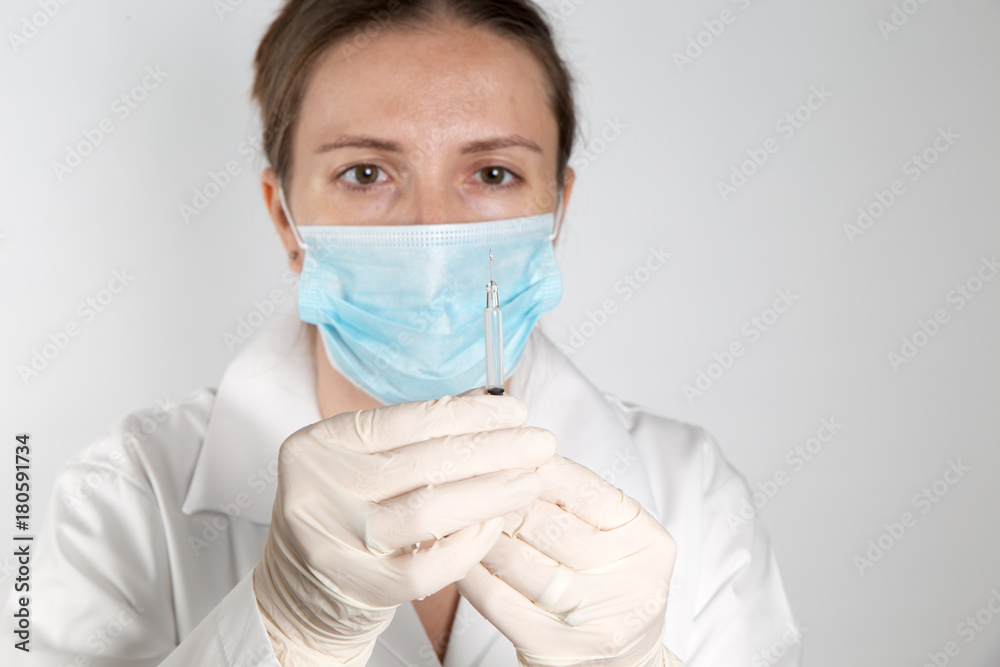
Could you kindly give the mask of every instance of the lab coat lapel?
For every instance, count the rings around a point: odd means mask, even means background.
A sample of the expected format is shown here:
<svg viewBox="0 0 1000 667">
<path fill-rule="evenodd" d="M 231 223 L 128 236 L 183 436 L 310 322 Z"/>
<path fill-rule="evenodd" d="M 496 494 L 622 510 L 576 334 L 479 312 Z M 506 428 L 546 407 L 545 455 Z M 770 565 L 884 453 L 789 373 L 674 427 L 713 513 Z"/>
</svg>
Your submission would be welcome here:
<svg viewBox="0 0 1000 667">
<path fill-rule="evenodd" d="M 241 517 L 262 525 L 269 525 L 276 488 L 277 457 L 280 445 L 291 433 L 321 418 L 316 397 L 315 375 L 304 324 L 298 318 L 297 301 L 293 298 L 281 307 L 228 366 L 218 389 L 204 440 L 182 509 L 184 514 L 189 515 L 202 510 L 222 511 L 236 507 Z"/>
<path fill-rule="evenodd" d="M 555 346 L 546 336 L 536 329 L 531 338 L 531 345 L 526 352 L 527 376 L 512 383 L 511 393 L 521 396 L 527 405 L 529 413 L 527 424 L 545 428 L 553 432 L 559 441 L 557 453 L 588 468 L 635 499 L 655 517 L 657 513 L 649 479 L 639 458 L 639 453 L 632 436 L 608 399 Z"/>
</svg>

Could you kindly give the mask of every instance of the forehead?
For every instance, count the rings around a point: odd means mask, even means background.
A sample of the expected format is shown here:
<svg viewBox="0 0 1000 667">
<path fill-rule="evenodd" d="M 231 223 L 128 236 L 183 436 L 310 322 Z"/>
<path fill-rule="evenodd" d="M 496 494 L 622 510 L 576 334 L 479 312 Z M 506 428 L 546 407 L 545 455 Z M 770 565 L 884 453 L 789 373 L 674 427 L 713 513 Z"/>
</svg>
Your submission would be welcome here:
<svg viewBox="0 0 1000 667">
<path fill-rule="evenodd" d="M 487 31 L 448 23 L 418 29 L 398 28 L 382 32 L 359 49 L 351 37 L 330 47 L 315 64 L 303 99 L 299 128 L 302 141 L 326 140 L 338 132 L 364 133 L 392 138 L 404 142 L 421 142 L 429 138 L 444 143 L 482 137 L 483 133 L 514 132 L 533 138 L 548 152 L 555 153 L 557 126 L 548 101 L 548 87 L 542 67 L 526 46 Z"/>
</svg>

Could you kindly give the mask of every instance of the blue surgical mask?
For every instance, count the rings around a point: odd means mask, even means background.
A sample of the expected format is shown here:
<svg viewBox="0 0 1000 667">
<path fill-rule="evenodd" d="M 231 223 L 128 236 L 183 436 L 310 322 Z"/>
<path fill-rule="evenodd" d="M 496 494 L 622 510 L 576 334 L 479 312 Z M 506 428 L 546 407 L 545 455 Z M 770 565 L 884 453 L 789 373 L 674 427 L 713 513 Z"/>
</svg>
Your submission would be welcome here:
<svg viewBox="0 0 1000 667">
<path fill-rule="evenodd" d="M 483 317 L 486 284 L 490 275 L 489 252 L 493 252 L 493 280 L 498 284 L 504 324 L 503 341 L 505 375 L 510 375 L 518 366 L 530 334 L 540 316 L 554 308 L 561 299 L 562 283 L 553 248 L 555 214 L 550 213 L 522 218 L 469 223 L 384 226 L 308 225 L 297 227 L 290 216 L 283 191 L 279 190 L 282 207 L 305 257 L 299 284 L 299 311 L 301 320 L 317 325 L 330 364 L 361 389 L 384 404 L 431 399 L 485 385 L 485 351 Z"/>
</svg>

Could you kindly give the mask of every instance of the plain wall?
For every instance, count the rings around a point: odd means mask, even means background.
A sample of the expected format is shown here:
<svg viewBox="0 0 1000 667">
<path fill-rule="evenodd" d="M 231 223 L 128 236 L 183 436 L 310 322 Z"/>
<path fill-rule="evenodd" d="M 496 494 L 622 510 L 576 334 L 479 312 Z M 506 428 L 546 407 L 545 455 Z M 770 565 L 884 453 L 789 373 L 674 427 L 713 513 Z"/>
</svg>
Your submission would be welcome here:
<svg viewBox="0 0 1000 667">
<path fill-rule="evenodd" d="M 563 302 L 545 321 L 546 330 L 602 389 L 663 414 L 706 426 L 755 490 L 804 634 L 806 665 L 922 665 L 951 640 L 961 648 L 952 666 L 1000 665 L 1000 618 L 968 639 L 958 625 L 984 608 L 1000 584 L 998 441 L 1000 280 L 983 280 L 1000 250 L 998 211 L 1000 84 L 1000 2 L 988 1 L 847 0 L 834 3 L 744 0 L 693 2 L 548 1 L 565 55 L 576 72 L 584 138 L 571 161 L 579 176 L 557 253 L 566 279 Z M 0 9 L 5 44 L 0 45 L 0 293 L 2 350 L 0 438 L 30 431 L 34 454 L 32 511 L 37 532 L 58 466 L 127 413 L 216 383 L 233 355 L 223 338 L 282 282 L 285 260 L 260 195 L 261 156 L 251 148 L 259 127 L 249 100 L 252 53 L 278 2 L 242 2 L 220 16 L 217 2 L 69 2 L 22 45 L 10 42 L 40 10 L 37 1 L 15 0 Z M 37 376 L 24 380 L 17 369 L 73 322 L 81 329 Z M 115 127 L 74 170 L 58 175 L 52 166 L 107 118 Z M 188 221 L 179 211 L 232 160 L 240 170 L 206 208 Z M 133 276 L 124 290 L 90 320 L 77 306 L 106 287 L 116 270 Z M 163 74 L 126 118 L 117 98 L 141 83 L 150 68 Z M 3 519 L 13 521 L 12 459 L 0 475 Z M 886 532 L 906 511 L 916 520 L 897 540 Z M 858 562 L 879 539 L 888 550 L 869 566 Z M 1 594 L 12 586 L 8 556 L 0 558 Z M 940 482 L 951 464 L 969 468 L 955 484 Z M 670 255 L 665 264 L 649 263 L 652 248 Z M 823 421 L 841 424 L 831 439 Z"/>
</svg>

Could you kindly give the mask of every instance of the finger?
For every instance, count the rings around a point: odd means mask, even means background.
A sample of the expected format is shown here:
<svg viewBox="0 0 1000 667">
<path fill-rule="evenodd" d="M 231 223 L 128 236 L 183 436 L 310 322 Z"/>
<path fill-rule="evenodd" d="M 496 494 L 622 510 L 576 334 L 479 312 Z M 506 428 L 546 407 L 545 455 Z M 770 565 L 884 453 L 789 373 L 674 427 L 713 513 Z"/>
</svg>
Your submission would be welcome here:
<svg viewBox="0 0 1000 667">
<path fill-rule="evenodd" d="M 571 624 L 578 622 L 579 612 L 574 617 L 569 614 L 581 606 L 580 595 L 589 590 L 589 586 L 581 585 L 581 580 L 587 577 L 546 556 L 521 540 L 501 534 L 491 550 L 481 561 L 488 571 L 511 587 L 536 606 Z"/>
<path fill-rule="evenodd" d="M 620 526 L 634 519 L 642 509 L 639 503 L 589 469 L 567 458 L 556 455 L 538 469 L 543 481 L 543 490 L 539 498 L 558 505 L 596 528 L 603 530 Z"/>
<path fill-rule="evenodd" d="M 524 403 L 512 396 L 471 395 L 462 397 L 446 396 L 435 400 L 404 403 L 337 415 L 305 427 L 308 434 L 320 442 L 356 451 L 369 453 L 386 451 L 403 445 L 445 436 L 480 432 L 520 426 L 528 416 Z"/>
<path fill-rule="evenodd" d="M 364 500 L 379 502 L 407 493 L 428 485 L 440 485 L 503 470 L 536 468 L 542 465 L 555 453 L 557 446 L 556 438 L 549 430 L 533 427 L 520 427 L 437 438 L 399 447 L 389 451 L 369 455 L 353 454 L 346 459 L 341 476 L 344 489 Z"/>
<path fill-rule="evenodd" d="M 478 563 L 492 547 L 500 533 L 503 523 L 502 518 L 495 518 L 465 527 L 435 542 L 432 548 L 415 551 L 391 558 L 392 570 L 398 572 L 400 577 L 398 584 L 405 598 L 414 600 L 434 593 L 466 576 L 470 569 L 482 566 Z"/>
<path fill-rule="evenodd" d="M 512 529 L 510 518 L 505 524 L 505 533 L 511 537 L 515 537 L 546 557 L 575 571 L 584 572 L 602 568 L 632 555 L 643 548 L 665 531 L 647 512 L 641 512 L 629 522 L 613 529 L 601 530 L 562 508 L 548 501 L 538 500 L 521 512 L 521 522 Z"/>
<path fill-rule="evenodd" d="M 508 584 L 494 575 L 482 564 L 476 563 L 464 577 L 456 582 L 459 592 L 481 614 L 514 644 L 524 646 L 536 642 L 539 631 L 546 627 L 551 628 L 556 621 L 551 615 L 538 607 Z"/>
<path fill-rule="evenodd" d="M 538 474 L 530 470 L 506 470 L 436 486 L 426 487 L 373 505 L 359 529 L 368 550 L 375 554 L 384 555 L 417 543 L 441 538 L 465 527 L 498 517 L 530 504 L 538 495 L 540 488 Z"/>
</svg>

